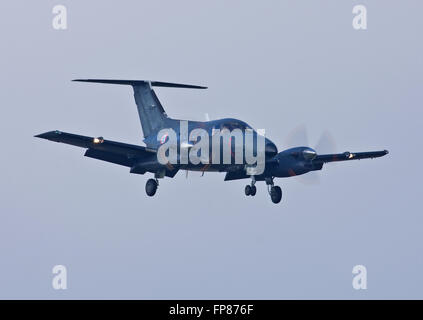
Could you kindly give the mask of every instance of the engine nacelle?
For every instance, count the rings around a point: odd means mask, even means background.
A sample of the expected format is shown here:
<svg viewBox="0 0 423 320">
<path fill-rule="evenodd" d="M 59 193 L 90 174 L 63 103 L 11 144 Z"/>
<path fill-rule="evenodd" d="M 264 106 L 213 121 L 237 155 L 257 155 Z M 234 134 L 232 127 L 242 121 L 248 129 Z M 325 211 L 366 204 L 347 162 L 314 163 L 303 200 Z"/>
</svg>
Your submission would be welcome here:
<svg viewBox="0 0 423 320">
<path fill-rule="evenodd" d="M 294 148 L 288 149 L 277 154 L 273 159 L 275 160 L 276 164 L 272 171 L 272 175 L 276 177 L 287 177 L 299 175 L 304 174 L 310 171 L 318 170 L 322 170 L 323 164 L 321 163 L 313 163 L 313 160 L 317 155 L 316 151 L 308 147 L 298 147 Z"/>
</svg>

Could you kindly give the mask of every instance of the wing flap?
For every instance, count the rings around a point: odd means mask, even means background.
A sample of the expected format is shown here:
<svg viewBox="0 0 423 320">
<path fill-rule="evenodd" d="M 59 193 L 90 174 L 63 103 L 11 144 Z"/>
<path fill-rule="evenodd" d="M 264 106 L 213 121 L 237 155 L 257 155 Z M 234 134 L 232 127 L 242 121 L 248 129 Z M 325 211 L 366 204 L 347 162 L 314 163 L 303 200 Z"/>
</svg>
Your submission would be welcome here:
<svg viewBox="0 0 423 320">
<path fill-rule="evenodd" d="M 84 155 L 85 156 L 91 158 L 108 162 L 128 167 L 132 167 L 135 163 L 135 159 L 129 159 L 126 157 L 122 155 L 109 152 L 102 151 L 88 148 Z"/>
</svg>

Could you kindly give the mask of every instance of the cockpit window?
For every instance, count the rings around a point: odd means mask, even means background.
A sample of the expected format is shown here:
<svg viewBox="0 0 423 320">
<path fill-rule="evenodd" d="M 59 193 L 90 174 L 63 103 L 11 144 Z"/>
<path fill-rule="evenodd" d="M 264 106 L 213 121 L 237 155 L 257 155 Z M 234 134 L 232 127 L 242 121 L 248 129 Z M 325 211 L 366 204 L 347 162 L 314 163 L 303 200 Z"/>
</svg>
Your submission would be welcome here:
<svg viewBox="0 0 423 320">
<path fill-rule="evenodd" d="M 231 122 L 226 122 L 222 123 L 220 129 L 227 129 L 231 131 L 235 129 L 239 129 L 243 131 L 247 131 L 253 130 L 247 123 L 240 121 L 229 121 Z"/>
</svg>

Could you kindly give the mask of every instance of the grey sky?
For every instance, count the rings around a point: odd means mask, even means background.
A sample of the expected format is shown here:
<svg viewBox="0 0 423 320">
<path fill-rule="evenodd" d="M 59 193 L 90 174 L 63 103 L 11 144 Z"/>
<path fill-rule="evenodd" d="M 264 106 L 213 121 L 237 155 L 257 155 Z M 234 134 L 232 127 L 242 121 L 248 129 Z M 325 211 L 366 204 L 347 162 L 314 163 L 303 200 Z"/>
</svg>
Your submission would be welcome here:
<svg viewBox="0 0 423 320">
<path fill-rule="evenodd" d="M 183 1 L 9 1 L 0 1 L 1 69 L 0 86 L 2 152 L 0 194 L 0 298 L 364 298 L 423 298 L 421 185 L 422 71 L 422 1 Z M 324 130 L 332 132 L 339 152 L 387 149 L 391 152 L 385 158 L 325 165 L 320 186 L 301 185 L 296 178 L 277 180 L 285 193 L 281 205 L 271 204 L 263 183 L 258 184 L 257 197 L 245 197 L 243 190 L 246 181 L 223 182 L 223 174 L 190 174 L 188 181 L 183 173 L 161 182 L 156 198 L 147 198 L 143 190 L 147 176 L 131 175 L 126 168 L 83 157 L 83 149 L 32 138 L 34 134 L 55 129 L 137 144 L 142 144 L 141 128 L 130 87 L 71 83 L 74 77 L 147 79 L 207 85 L 209 90 L 155 89 L 170 117 L 203 120 L 206 112 L 213 118 L 238 117 L 256 128 L 266 128 L 266 135 L 282 149 L 287 135 L 300 124 L 307 125 L 312 146 Z M 68 291 L 53 291 L 51 270 L 56 263 L 68 267 Z M 353 265 L 364 264 L 368 271 L 368 291 L 356 291 L 351 287 Z M 368 31 L 357 31 L 352 28 L 352 7 L 364 3 L 368 10 Z M 52 7 L 60 3 L 68 8 L 68 31 L 52 29 Z"/>
</svg>

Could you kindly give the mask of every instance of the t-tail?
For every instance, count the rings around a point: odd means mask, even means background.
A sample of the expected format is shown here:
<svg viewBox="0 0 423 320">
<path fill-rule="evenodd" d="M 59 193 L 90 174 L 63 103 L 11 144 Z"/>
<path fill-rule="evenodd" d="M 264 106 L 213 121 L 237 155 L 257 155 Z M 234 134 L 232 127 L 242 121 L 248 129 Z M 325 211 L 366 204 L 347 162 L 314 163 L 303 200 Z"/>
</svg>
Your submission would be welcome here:
<svg viewBox="0 0 423 320">
<path fill-rule="evenodd" d="M 206 89 L 208 87 L 193 85 L 143 80 L 117 80 L 95 79 L 77 79 L 72 81 L 85 82 L 100 83 L 124 85 L 131 85 L 134 90 L 134 96 L 144 136 L 146 138 L 169 126 L 170 119 L 167 115 L 157 96 L 152 88 L 153 86 L 160 87 L 182 88 L 199 89 Z"/>
</svg>

